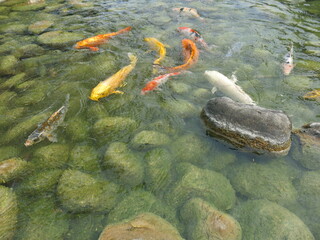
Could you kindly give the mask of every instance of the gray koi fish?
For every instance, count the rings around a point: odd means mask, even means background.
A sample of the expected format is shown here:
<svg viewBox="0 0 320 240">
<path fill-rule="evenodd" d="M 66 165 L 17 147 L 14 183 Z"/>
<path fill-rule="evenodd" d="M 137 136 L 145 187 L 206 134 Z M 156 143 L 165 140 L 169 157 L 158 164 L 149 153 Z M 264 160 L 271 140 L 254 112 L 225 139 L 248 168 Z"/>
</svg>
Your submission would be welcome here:
<svg viewBox="0 0 320 240">
<path fill-rule="evenodd" d="M 54 132 L 61 124 L 64 120 L 66 113 L 68 109 L 69 103 L 70 94 L 67 94 L 65 104 L 61 107 L 55 112 L 45 121 L 42 123 L 38 125 L 37 129 L 32 132 L 28 137 L 28 138 L 24 144 L 27 147 L 40 142 L 46 138 L 50 141 L 53 142 L 57 142 L 57 137 L 55 133 Z"/>
</svg>

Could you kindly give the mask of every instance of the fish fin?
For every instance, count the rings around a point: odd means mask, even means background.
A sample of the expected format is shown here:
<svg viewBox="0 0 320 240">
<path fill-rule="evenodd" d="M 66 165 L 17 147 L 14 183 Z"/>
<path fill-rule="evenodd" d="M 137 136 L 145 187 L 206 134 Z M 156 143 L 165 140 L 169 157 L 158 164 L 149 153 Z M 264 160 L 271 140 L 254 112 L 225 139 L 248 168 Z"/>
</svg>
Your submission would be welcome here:
<svg viewBox="0 0 320 240">
<path fill-rule="evenodd" d="M 235 75 L 236 71 L 235 70 L 232 74 L 231 79 L 235 84 L 238 80 Z"/>
<path fill-rule="evenodd" d="M 100 49 L 97 47 L 90 47 L 88 48 L 92 51 L 98 51 Z"/>
<path fill-rule="evenodd" d="M 213 87 L 211 91 L 213 95 L 217 90 L 217 88 L 215 87 Z"/>
<path fill-rule="evenodd" d="M 121 87 L 123 87 L 127 85 L 127 82 L 123 82 L 120 86 Z"/>
<path fill-rule="evenodd" d="M 46 135 L 46 136 L 49 141 L 52 142 L 58 142 L 57 135 L 53 133 L 49 134 Z"/>
<path fill-rule="evenodd" d="M 124 94 L 124 92 L 122 91 L 116 90 L 111 93 L 118 94 Z"/>
</svg>

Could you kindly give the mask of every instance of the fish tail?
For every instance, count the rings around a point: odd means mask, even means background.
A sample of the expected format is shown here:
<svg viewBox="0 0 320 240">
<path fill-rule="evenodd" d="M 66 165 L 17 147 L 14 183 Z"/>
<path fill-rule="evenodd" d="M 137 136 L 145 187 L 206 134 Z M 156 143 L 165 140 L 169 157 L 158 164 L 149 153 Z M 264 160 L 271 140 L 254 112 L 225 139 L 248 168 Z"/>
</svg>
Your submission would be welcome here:
<svg viewBox="0 0 320 240">
<path fill-rule="evenodd" d="M 133 54 L 132 53 L 128 53 L 128 57 L 129 57 L 131 63 L 130 64 L 130 65 L 135 66 L 137 62 L 138 58 Z"/>
<path fill-rule="evenodd" d="M 130 25 L 129 27 L 127 27 L 118 31 L 117 33 L 119 34 L 130 31 L 132 28 Z"/>
</svg>

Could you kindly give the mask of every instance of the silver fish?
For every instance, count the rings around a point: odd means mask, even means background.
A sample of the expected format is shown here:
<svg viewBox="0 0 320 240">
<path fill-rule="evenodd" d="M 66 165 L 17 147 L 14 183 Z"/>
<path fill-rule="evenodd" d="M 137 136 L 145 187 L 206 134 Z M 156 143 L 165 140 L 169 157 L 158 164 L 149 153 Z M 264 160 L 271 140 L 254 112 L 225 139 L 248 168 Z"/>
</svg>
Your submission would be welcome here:
<svg viewBox="0 0 320 240">
<path fill-rule="evenodd" d="M 63 122 L 68 109 L 69 103 L 70 94 L 68 94 L 67 93 L 66 100 L 63 106 L 61 107 L 55 112 L 44 122 L 38 125 L 37 129 L 32 132 L 28 137 L 24 145 L 27 146 L 27 147 L 40 142 L 46 138 L 50 141 L 53 142 L 57 142 L 57 137 L 55 133 L 54 132 L 57 128 Z"/>
<path fill-rule="evenodd" d="M 218 89 L 229 97 L 236 101 L 238 101 L 247 104 L 255 104 L 254 102 L 248 94 L 244 92 L 242 88 L 238 85 L 236 84 L 237 78 L 233 75 L 231 80 L 222 74 L 216 71 L 205 71 L 205 74 L 210 83 L 212 83 L 214 86 L 212 90 L 212 94 L 213 93 Z"/>
</svg>

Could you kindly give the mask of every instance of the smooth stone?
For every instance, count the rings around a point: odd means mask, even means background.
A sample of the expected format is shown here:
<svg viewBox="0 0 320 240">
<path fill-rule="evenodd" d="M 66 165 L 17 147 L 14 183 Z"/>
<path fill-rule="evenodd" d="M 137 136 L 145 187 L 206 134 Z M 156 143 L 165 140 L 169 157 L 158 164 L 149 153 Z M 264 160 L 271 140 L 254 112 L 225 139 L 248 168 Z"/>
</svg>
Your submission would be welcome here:
<svg viewBox="0 0 320 240">
<path fill-rule="evenodd" d="M 189 118 L 198 116 L 200 111 L 195 105 L 186 100 L 182 99 L 178 99 L 176 100 L 166 101 L 166 102 L 162 104 L 163 108 L 168 111 L 172 114 L 175 114 L 183 118 Z"/>
<path fill-rule="evenodd" d="M 104 159 L 103 160 L 103 164 L 108 171 L 111 171 L 115 176 L 118 182 L 127 186 L 134 187 L 143 183 L 144 173 L 144 168 L 142 160 L 139 156 L 130 150 L 125 143 L 119 142 L 112 142 L 109 146 L 105 153 Z"/>
<path fill-rule="evenodd" d="M 26 75 L 25 73 L 22 73 L 18 74 L 10 78 L 1 84 L 0 87 L 1 89 L 6 88 L 11 88 L 11 87 L 19 85 L 21 83 L 25 80 Z"/>
<path fill-rule="evenodd" d="M 54 24 L 54 22 L 49 20 L 41 20 L 43 21 L 39 21 L 34 23 L 30 25 L 29 24 L 28 31 L 34 34 L 39 34 L 45 31 L 49 28 Z"/>
<path fill-rule="evenodd" d="M 288 174 L 285 174 L 283 170 L 276 165 L 255 163 L 256 162 L 246 162 L 248 163 L 237 164 L 233 165 L 231 170 L 228 171 L 228 176 L 232 185 L 236 191 L 242 195 L 250 199 L 267 199 L 271 201 L 275 202 L 283 206 L 287 206 L 296 202 L 298 194 L 292 183 L 291 178 Z"/>
<path fill-rule="evenodd" d="M 8 56 L 1 57 L 0 62 L 0 76 L 3 75 L 12 75 L 16 72 L 16 68 L 18 64 L 19 61 L 18 60 L 15 56 L 11 55 L 6 55 Z"/>
<path fill-rule="evenodd" d="M 160 217 L 156 215 L 149 213 L 144 213 L 137 216 L 131 220 L 127 220 L 121 223 L 106 226 L 106 227 L 100 235 L 98 240 L 130 240 L 137 239 L 168 240 L 183 240 L 178 231 L 169 223 Z"/>
<path fill-rule="evenodd" d="M 12 158 L 2 161 L 0 161 L 0 183 L 5 183 L 18 178 L 20 179 L 26 174 L 28 165 L 27 161 L 25 161 L 19 158 Z"/>
<path fill-rule="evenodd" d="M 207 240 L 242 240 L 242 230 L 239 223 L 231 216 L 223 212 L 218 210 L 215 206 L 199 198 L 193 198 L 184 205 L 180 211 L 181 219 L 186 225 L 185 229 L 190 240 L 200 240 L 198 239 Z"/>
<path fill-rule="evenodd" d="M 310 123 L 303 126 L 299 129 L 293 131 L 293 132 L 297 138 L 297 145 L 294 149 L 292 154 L 293 158 L 297 161 L 304 167 L 311 170 L 316 170 L 320 169 L 320 122 L 316 122 L 314 123 Z"/>
<path fill-rule="evenodd" d="M 68 164 L 72 169 L 78 170 L 86 172 L 97 172 L 100 170 L 99 163 L 100 159 L 99 155 L 97 151 L 94 147 L 87 145 L 77 145 L 71 150 L 70 155 L 70 160 Z"/>
<path fill-rule="evenodd" d="M 206 125 L 208 133 L 213 136 L 224 140 L 239 148 L 245 148 L 246 150 L 261 154 L 266 152 L 275 154 L 276 155 L 286 155 L 291 147 L 291 133 L 292 125 L 290 120 L 284 112 L 277 110 L 272 110 L 253 105 L 245 104 L 236 102 L 227 97 L 218 97 L 210 100 L 208 102 L 202 111 L 201 116 Z"/>
<path fill-rule="evenodd" d="M 72 45 L 76 42 L 81 40 L 85 38 L 84 37 L 82 34 L 76 33 L 66 32 L 58 30 L 58 31 L 47 32 L 42 34 L 37 38 L 38 42 L 42 44 L 47 45 L 54 47 L 72 47 Z"/>
<path fill-rule="evenodd" d="M 43 48 L 36 44 L 27 44 L 29 45 L 25 45 L 19 48 L 13 53 L 16 57 L 21 59 L 22 58 L 27 58 L 39 56 L 43 54 L 44 54 L 45 51 L 44 48 Z"/>
<path fill-rule="evenodd" d="M 91 175 L 75 170 L 66 170 L 61 177 L 58 184 L 57 190 L 57 194 L 63 207 L 67 210 L 74 212 L 83 212 L 108 211 L 113 208 L 117 201 L 118 194 L 120 190 L 119 186 L 113 183 L 103 179 L 98 179 Z"/>
<path fill-rule="evenodd" d="M 12 10 L 15 11 L 34 11 L 43 9 L 47 6 L 46 5 L 45 3 L 38 3 L 34 4 L 22 4 L 12 7 Z"/>
<path fill-rule="evenodd" d="M 158 147 L 164 145 L 166 145 L 170 143 L 170 138 L 165 134 L 158 132 L 154 131 L 150 131 L 144 130 L 135 135 L 131 141 L 132 146 L 137 149 L 143 149 L 147 148 Z"/>
<path fill-rule="evenodd" d="M 182 205 L 192 196 L 201 198 L 215 205 L 218 209 L 222 210 L 226 210 L 230 209 L 234 206 L 236 199 L 235 192 L 232 186 L 227 178 L 220 173 L 213 171 L 205 169 L 201 169 L 188 163 L 181 163 L 175 168 L 179 169 L 181 176 L 166 194 L 165 198 L 169 204 L 173 206 L 178 207 Z"/>
<path fill-rule="evenodd" d="M 15 24 L 9 23 L 11 24 L 2 25 L 0 28 L 0 32 L 3 33 L 9 33 L 22 34 L 27 30 L 27 26 L 23 24 Z"/>
<path fill-rule="evenodd" d="M 299 218 L 293 213 L 277 204 L 267 200 L 250 200 L 238 205 L 231 213 L 239 222 L 242 228 L 243 235 L 243 239 L 249 240 L 253 239 L 276 240 L 316 240 L 309 229 L 300 218 Z"/>
<path fill-rule="evenodd" d="M 6 187 L 0 185 L 0 234 L 0 238 L 6 240 L 10 240 L 14 237 L 16 229 L 18 219 L 17 218 L 18 212 L 17 199 L 15 193 L 10 189 Z"/>
</svg>

